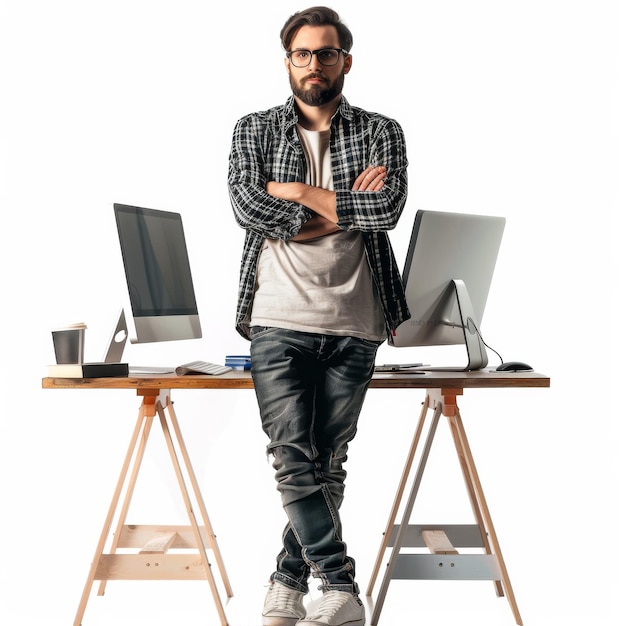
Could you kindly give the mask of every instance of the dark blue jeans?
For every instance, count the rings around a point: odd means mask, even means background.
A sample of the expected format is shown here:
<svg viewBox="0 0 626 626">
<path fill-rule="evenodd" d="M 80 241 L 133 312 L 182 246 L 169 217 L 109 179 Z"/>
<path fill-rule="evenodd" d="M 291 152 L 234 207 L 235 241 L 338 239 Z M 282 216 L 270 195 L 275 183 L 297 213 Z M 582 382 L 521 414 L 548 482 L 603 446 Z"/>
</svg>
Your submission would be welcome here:
<svg viewBox="0 0 626 626">
<path fill-rule="evenodd" d="M 277 558 L 277 568 L 271 578 L 303 592 L 307 592 L 309 574 L 321 580 L 321 590 L 334 589 L 359 593 L 355 579 L 355 561 L 348 554 L 343 540 L 339 509 L 343 499 L 346 474 L 343 465 L 347 458 L 348 444 L 356 435 L 358 419 L 373 370 L 379 343 L 356 338 L 304 333 L 277 328 L 255 327 L 252 334 L 251 350 L 252 372 L 264 432 L 269 436 L 268 453 L 272 455 L 277 485 L 288 520 L 283 536 L 283 548 Z"/>
</svg>

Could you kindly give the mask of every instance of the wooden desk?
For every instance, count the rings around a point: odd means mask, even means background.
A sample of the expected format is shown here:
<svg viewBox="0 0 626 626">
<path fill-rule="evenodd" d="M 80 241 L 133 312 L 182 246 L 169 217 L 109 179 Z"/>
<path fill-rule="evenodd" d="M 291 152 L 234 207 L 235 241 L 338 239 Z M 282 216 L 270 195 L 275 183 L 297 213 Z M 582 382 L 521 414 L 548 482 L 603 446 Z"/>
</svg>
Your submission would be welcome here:
<svg viewBox="0 0 626 626">
<path fill-rule="evenodd" d="M 479 579 L 494 581 L 497 595 L 507 597 L 517 624 L 522 622 L 458 408 L 457 399 L 467 388 L 543 388 L 551 386 L 548 376 L 531 372 L 508 373 L 482 370 L 469 372 L 446 372 L 375 374 L 370 384 L 373 389 L 425 389 L 426 395 L 373 571 L 366 595 L 372 596 L 377 576 L 386 552 L 391 549 L 389 560 L 372 610 L 370 626 L 376 626 L 390 582 L 394 579 Z M 207 579 L 222 626 L 228 623 L 206 551 L 212 550 L 227 597 L 233 595 L 226 571 L 170 397 L 172 389 L 253 389 L 252 379 L 247 372 L 231 372 L 221 376 L 142 375 L 125 378 L 62 379 L 44 378 L 41 385 L 46 389 L 133 389 L 142 399 L 136 424 L 95 553 L 73 625 L 80 626 L 94 581 L 100 580 L 99 595 L 103 595 L 106 580 L 188 580 Z M 475 525 L 413 525 L 409 523 L 440 415 L 447 418 L 476 521 Z M 189 518 L 189 526 L 126 525 L 126 518 L 153 420 L 158 415 Z M 482 554 L 459 554 L 457 547 L 480 547 Z M 430 554 L 402 553 L 404 547 L 429 548 Z M 403 513 L 400 509 L 409 479 L 415 473 Z M 115 526 L 109 552 L 105 552 L 106 542 L 115 521 Z M 118 553 L 121 548 L 139 548 L 138 554 Z M 416 453 L 421 444 L 422 451 L 419 463 L 414 467 Z M 427 434 L 422 441 L 429 410 L 431 418 Z M 194 511 L 192 493 L 200 516 L 201 525 Z M 178 548 L 188 553 L 167 553 Z M 395 522 L 401 512 L 401 522 Z"/>
</svg>

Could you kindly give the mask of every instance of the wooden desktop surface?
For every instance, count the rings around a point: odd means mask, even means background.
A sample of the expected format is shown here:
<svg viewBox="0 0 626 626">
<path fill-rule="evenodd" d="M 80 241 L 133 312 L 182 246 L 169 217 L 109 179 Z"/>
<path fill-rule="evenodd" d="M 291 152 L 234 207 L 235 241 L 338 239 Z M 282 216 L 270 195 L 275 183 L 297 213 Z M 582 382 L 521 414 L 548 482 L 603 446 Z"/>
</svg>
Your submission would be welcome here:
<svg viewBox="0 0 626 626">
<path fill-rule="evenodd" d="M 550 380 L 548 376 L 534 372 L 498 372 L 488 368 L 483 370 L 460 372 L 427 372 L 423 374 L 411 373 L 375 373 L 370 383 L 370 388 L 421 388 L 425 389 L 442 388 L 501 388 L 550 387 Z M 42 379 L 42 387 L 46 389 L 172 389 L 252 389 L 254 386 L 249 372 L 233 371 L 219 376 L 201 375 L 191 375 L 179 376 L 175 374 L 143 375 L 132 375 L 128 377 L 100 378 L 58 378 L 46 377 Z"/>
</svg>

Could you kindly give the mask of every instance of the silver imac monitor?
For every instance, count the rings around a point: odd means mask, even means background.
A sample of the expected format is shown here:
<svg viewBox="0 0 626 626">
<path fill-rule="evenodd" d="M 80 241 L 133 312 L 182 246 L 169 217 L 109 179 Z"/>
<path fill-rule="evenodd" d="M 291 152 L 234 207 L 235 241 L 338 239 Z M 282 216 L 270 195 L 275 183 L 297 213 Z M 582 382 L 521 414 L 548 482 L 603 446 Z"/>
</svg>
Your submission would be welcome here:
<svg viewBox="0 0 626 626">
<path fill-rule="evenodd" d="M 182 220 L 179 213 L 119 204 L 113 204 L 126 281 L 129 305 L 126 316 L 123 307 L 105 361 L 119 360 L 124 347 L 126 326 L 131 343 L 161 342 L 201 338 L 202 334 Z"/>
<path fill-rule="evenodd" d="M 480 329 L 505 225 L 505 218 L 501 217 L 448 212 L 417 210 L 403 273 L 403 281 L 411 318 L 400 325 L 389 343 L 396 347 L 466 345 L 467 362 L 442 366 L 423 367 L 430 370 L 461 371 L 482 369 L 489 364 Z"/>
</svg>

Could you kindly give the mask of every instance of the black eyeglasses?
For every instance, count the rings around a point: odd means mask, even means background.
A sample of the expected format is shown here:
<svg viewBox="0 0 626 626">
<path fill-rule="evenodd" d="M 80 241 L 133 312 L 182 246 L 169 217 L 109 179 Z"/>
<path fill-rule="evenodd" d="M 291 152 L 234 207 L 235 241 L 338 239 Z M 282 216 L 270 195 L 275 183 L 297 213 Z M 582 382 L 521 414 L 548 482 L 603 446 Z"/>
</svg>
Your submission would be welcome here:
<svg viewBox="0 0 626 626">
<path fill-rule="evenodd" d="M 347 55 L 349 51 L 339 48 L 332 48 L 328 47 L 311 51 L 306 49 L 297 49 L 286 53 L 286 55 L 294 66 L 300 68 L 307 67 L 311 62 L 314 55 L 316 55 L 320 64 L 327 66 L 335 66 L 338 62 L 340 53 Z"/>
</svg>

